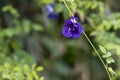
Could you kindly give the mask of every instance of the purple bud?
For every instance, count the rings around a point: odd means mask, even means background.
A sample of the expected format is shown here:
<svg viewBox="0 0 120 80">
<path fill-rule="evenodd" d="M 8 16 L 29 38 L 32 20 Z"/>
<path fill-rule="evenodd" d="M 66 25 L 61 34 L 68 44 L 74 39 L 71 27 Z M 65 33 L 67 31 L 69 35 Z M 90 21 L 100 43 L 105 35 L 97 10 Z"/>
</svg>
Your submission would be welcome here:
<svg viewBox="0 0 120 80">
<path fill-rule="evenodd" d="M 46 5 L 45 10 L 46 8 L 47 15 L 49 19 L 56 19 L 57 18 L 59 14 L 55 13 L 54 10 L 55 6 L 52 2 L 51 4 Z"/>
</svg>

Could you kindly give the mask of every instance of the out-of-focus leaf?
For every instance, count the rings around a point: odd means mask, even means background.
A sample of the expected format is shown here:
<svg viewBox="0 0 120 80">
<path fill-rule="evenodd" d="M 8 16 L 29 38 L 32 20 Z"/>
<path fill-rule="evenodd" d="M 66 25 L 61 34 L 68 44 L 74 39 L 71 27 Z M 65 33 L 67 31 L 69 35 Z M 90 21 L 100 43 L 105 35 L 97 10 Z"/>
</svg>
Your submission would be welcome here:
<svg viewBox="0 0 120 80">
<path fill-rule="evenodd" d="M 0 73 L 3 69 L 2 66 L 0 66 Z"/>
<path fill-rule="evenodd" d="M 36 71 L 32 71 L 32 75 L 34 78 L 38 80 L 39 78 L 37 75 Z"/>
<path fill-rule="evenodd" d="M 2 10 L 4 12 L 5 12 L 11 9 L 13 7 L 11 5 L 7 5 L 3 7 Z"/>
<path fill-rule="evenodd" d="M 43 31 L 43 29 L 42 25 L 38 24 L 33 24 L 32 26 L 33 30 L 38 31 Z"/>
<path fill-rule="evenodd" d="M 106 49 L 104 47 L 100 46 L 99 47 L 101 51 L 101 52 L 105 54 L 106 53 Z"/>
<path fill-rule="evenodd" d="M 23 64 L 23 67 L 25 74 L 28 74 L 30 70 L 29 66 L 25 64 L 24 66 Z"/>
<path fill-rule="evenodd" d="M 101 2 L 99 2 L 99 7 L 100 13 L 104 13 L 104 4 Z"/>
<path fill-rule="evenodd" d="M 16 17 L 19 17 L 20 15 L 17 10 L 18 9 L 13 8 L 13 6 L 11 5 L 7 5 L 3 7 L 2 10 L 4 12 L 10 11 L 11 14 Z"/>
<path fill-rule="evenodd" d="M 27 80 L 33 80 L 33 77 L 31 73 L 27 73 Z"/>
<path fill-rule="evenodd" d="M 92 9 L 96 9 L 98 6 L 98 4 L 94 3 L 91 7 Z"/>
<path fill-rule="evenodd" d="M 8 28 L 7 30 L 6 28 L 4 32 L 7 37 L 11 37 L 15 34 L 14 33 L 11 28 Z"/>
<path fill-rule="evenodd" d="M 44 80 L 44 77 L 40 77 L 40 79 L 38 80 Z"/>
<path fill-rule="evenodd" d="M 35 70 L 36 64 L 33 64 L 32 66 L 32 70 Z"/>
<path fill-rule="evenodd" d="M 110 57 L 106 59 L 106 61 L 108 64 L 113 63 L 115 62 L 112 57 Z"/>
<path fill-rule="evenodd" d="M 41 3 L 46 4 L 53 3 L 55 1 L 53 0 L 40 0 Z"/>
<path fill-rule="evenodd" d="M 55 13 L 59 13 L 63 11 L 63 5 L 61 4 L 56 4 L 55 7 Z"/>
<path fill-rule="evenodd" d="M 36 71 L 40 71 L 39 72 L 44 70 L 45 69 L 41 66 L 38 66 L 36 69 Z"/>
<path fill-rule="evenodd" d="M 26 34 L 27 33 L 28 34 L 31 30 L 31 25 L 30 21 L 26 20 L 24 20 L 23 23 L 23 28 Z"/>
</svg>

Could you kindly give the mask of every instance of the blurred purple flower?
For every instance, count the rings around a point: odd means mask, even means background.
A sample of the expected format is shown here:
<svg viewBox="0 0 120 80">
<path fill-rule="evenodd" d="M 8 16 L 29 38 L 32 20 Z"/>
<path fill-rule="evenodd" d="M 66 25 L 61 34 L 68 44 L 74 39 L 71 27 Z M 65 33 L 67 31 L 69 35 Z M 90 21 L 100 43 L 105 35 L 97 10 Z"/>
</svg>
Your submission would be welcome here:
<svg viewBox="0 0 120 80">
<path fill-rule="evenodd" d="M 78 19 L 76 17 L 72 16 L 71 17 L 71 18 L 66 20 L 65 23 L 65 24 L 62 30 L 62 34 L 67 38 L 79 38 L 82 33 L 82 26 L 78 23 Z"/>
<path fill-rule="evenodd" d="M 49 19 L 56 19 L 57 18 L 59 14 L 55 13 L 54 10 L 55 6 L 52 2 L 51 4 L 46 5 L 45 10 L 46 8 L 47 15 Z"/>
</svg>

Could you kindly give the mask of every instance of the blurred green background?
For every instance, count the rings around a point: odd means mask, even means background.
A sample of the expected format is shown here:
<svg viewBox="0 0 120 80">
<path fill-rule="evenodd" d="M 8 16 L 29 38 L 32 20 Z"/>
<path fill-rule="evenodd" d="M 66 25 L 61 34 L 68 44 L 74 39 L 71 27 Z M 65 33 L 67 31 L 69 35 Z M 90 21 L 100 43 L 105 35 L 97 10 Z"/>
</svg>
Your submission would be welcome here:
<svg viewBox="0 0 120 80">
<path fill-rule="evenodd" d="M 87 40 L 83 35 L 78 39 L 68 39 L 64 37 L 61 33 L 62 28 L 64 25 L 65 20 L 69 18 L 69 13 L 66 8 L 62 1 L 63 0 L 0 0 L 0 80 L 108 80 L 108 78 L 104 68 L 99 59 L 90 45 Z M 98 46 L 101 45 L 108 51 L 112 53 L 112 56 L 115 62 L 108 65 L 108 66 L 112 67 L 116 74 L 114 77 L 114 80 L 120 80 L 120 10 L 119 3 L 120 5 L 120 0 L 66 0 L 67 3 L 71 10 L 79 15 L 79 21 L 85 31 L 93 43 L 101 54 L 102 55 L 101 51 L 100 51 Z M 59 13 L 59 17 L 54 20 L 49 19 L 46 15 L 45 10 L 45 6 L 50 3 L 55 3 L 55 13 Z M 103 58 L 105 62 L 107 61 Z"/>
</svg>

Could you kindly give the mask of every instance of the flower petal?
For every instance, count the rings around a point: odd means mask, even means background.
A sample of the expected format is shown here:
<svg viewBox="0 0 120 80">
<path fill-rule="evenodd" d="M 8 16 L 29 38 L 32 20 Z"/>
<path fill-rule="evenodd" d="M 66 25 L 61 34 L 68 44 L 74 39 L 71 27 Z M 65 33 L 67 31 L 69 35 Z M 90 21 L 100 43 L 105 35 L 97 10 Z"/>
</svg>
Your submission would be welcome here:
<svg viewBox="0 0 120 80">
<path fill-rule="evenodd" d="M 81 33 L 82 33 L 82 29 L 83 30 L 81 25 L 79 24 L 78 23 L 79 28 L 78 26 L 78 32 Z"/>
<path fill-rule="evenodd" d="M 79 38 L 81 36 L 82 32 L 82 28 L 80 24 L 78 22 L 77 24 L 77 31 L 72 33 L 72 38 Z"/>
<path fill-rule="evenodd" d="M 80 36 L 80 34 L 74 34 L 73 32 L 72 37 L 73 38 L 79 38 Z"/>
<path fill-rule="evenodd" d="M 56 19 L 57 18 L 59 14 L 56 14 L 52 13 L 48 15 L 48 18 L 52 19 Z"/>
<path fill-rule="evenodd" d="M 69 28 L 65 26 L 64 28 L 63 26 L 62 33 L 63 35 L 68 38 L 72 37 L 72 32 L 67 29 Z"/>
<path fill-rule="evenodd" d="M 49 19 L 56 19 L 59 15 L 59 13 L 55 13 L 54 10 L 55 12 L 54 8 L 55 10 L 55 5 L 52 3 L 45 6 L 47 7 L 45 7 L 46 15 L 47 15 Z"/>
</svg>

